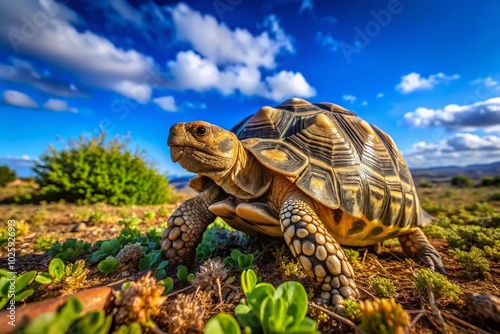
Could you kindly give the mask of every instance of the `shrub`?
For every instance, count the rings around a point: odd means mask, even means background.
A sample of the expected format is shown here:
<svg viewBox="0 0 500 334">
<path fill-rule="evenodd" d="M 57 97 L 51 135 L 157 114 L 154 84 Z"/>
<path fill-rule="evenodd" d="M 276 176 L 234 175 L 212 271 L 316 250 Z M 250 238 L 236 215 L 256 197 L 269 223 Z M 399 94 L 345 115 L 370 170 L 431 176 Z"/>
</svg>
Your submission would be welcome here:
<svg viewBox="0 0 500 334">
<path fill-rule="evenodd" d="M 40 187 L 39 197 L 47 200 L 56 201 L 60 199 L 81 204 L 88 204 L 103 202 L 115 205 L 128 205 L 163 204 L 170 200 L 174 190 L 169 187 L 167 179 L 156 170 L 151 163 L 147 161 L 144 153 L 137 150 L 133 153 L 126 148 L 130 140 L 118 138 L 105 141 L 106 134 L 102 131 L 99 136 L 95 135 L 88 139 L 83 135 L 77 140 L 71 140 L 66 143 L 66 148 L 62 150 L 57 150 L 50 145 L 33 169 Z"/>
<path fill-rule="evenodd" d="M 463 175 L 457 175 L 451 179 L 451 185 L 458 187 L 470 187 L 473 185 L 473 181 L 469 178 Z"/>
<path fill-rule="evenodd" d="M 14 171 L 7 166 L 3 165 L 4 166 L 0 166 L 0 187 L 3 187 L 7 185 L 7 183 L 14 181 L 17 177 L 15 171 Z"/>
<path fill-rule="evenodd" d="M 422 188 L 434 188 L 434 184 L 432 182 L 426 181 L 422 181 L 424 182 L 421 182 L 419 186 Z"/>
<path fill-rule="evenodd" d="M 490 200 L 496 201 L 500 201 L 500 192 L 496 192 L 494 193 L 490 196 Z"/>
</svg>

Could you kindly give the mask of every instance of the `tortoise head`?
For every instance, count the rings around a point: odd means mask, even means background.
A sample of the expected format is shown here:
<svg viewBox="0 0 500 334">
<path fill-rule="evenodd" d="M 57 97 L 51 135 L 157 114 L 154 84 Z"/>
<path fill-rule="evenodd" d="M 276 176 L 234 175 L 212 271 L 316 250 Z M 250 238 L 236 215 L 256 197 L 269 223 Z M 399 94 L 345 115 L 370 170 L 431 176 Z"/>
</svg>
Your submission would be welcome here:
<svg viewBox="0 0 500 334">
<path fill-rule="evenodd" d="M 206 122 L 199 121 L 184 123 L 177 123 L 171 127 L 167 143 L 170 148 L 171 157 L 174 162 L 178 162 L 182 167 L 191 172 L 208 176 L 224 176 L 234 165 L 238 156 L 238 152 L 240 144 L 236 135 L 231 132 Z"/>
</svg>

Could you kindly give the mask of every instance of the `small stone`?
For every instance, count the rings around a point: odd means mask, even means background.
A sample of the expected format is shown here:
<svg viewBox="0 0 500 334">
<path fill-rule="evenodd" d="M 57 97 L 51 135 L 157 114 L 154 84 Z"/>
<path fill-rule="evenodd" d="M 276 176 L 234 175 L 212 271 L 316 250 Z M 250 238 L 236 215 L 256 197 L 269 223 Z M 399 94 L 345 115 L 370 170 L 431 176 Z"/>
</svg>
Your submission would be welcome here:
<svg viewBox="0 0 500 334">
<path fill-rule="evenodd" d="M 86 223 L 82 222 L 81 222 L 77 224 L 71 229 L 71 232 L 78 232 L 87 230 L 87 226 L 88 227 Z"/>
</svg>

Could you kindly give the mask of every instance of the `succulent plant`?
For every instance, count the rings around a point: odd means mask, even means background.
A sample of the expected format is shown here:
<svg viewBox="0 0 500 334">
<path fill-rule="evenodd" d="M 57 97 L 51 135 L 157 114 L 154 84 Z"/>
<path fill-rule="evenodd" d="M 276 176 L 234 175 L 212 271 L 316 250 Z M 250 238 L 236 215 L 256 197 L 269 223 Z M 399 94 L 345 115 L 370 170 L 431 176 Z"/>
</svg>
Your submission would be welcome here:
<svg viewBox="0 0 500 334">
<path fill-rule="evenodd" d="M 203 331 L 205 314 L 205 309 L 201 300 L 194 294 L 181 294 L 176 296 L 176 298 L 166 304 L 164 311 L 166 313 L 166 317 L 169 324 L 169 333 L 199 333 Z"/>
<path fill-rule="evenodd" d="M 396 303 L 394 299 L 381 299 L 375 298 L 373 301 L 369 300 L 359 302 L 359 306 L 361 313 L 361 321 L 360 328 L 364 330 L 367 334 L 403 334 L 406 326 L 410 324 L 410 317 L 407 311 L 406 312 L 400 304 Z"/>
</svg>

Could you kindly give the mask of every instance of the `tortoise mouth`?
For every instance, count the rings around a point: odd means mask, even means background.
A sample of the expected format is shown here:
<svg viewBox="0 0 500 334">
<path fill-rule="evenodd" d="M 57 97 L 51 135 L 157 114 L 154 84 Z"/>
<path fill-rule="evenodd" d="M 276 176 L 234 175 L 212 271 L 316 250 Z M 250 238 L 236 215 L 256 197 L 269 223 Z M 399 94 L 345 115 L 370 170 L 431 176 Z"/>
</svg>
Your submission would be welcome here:
<svg viewBox="0 0 500 334">
<path fill-rule="evenodd" d="M 183 158 L 185 151 L 185 147 L 183 146 L 172 145 L 171 147 L 170 145 L 170 152 L 171 158 L 173 162 L 177 162 Z"/>
</svg>

